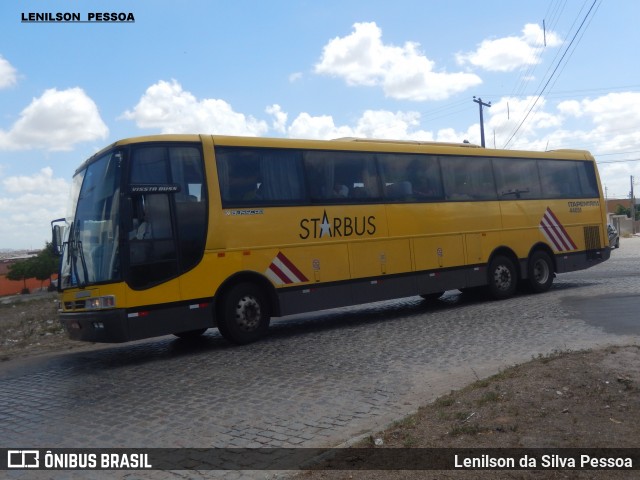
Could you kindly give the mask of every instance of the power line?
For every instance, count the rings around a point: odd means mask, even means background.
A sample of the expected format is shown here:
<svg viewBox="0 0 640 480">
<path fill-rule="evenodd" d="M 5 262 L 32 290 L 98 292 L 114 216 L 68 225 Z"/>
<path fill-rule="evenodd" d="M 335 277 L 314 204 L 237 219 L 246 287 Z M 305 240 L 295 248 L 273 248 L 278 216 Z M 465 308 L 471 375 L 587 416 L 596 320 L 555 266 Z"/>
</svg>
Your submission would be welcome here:
<svg viewBox="0 0 640 480">
<path fill-rule="evenodd" d="M 528 83 L 530 78 L 532 78 L 539 63 L 546 46 L 546 40 L 545 40 L 542 47 L 536 47 L 531 53 L 527 61 L 527 70 L 521 74 L 513 93 L 509 96 L 520 96 L 524 91 Z M 562 2 L 553 2 L 548 8 L 543 18 L 543 40 L 546 35 L 545 19 L 549 18 L 549 31 L 552 32 L 555 30 L 555 26 L 562 13 L 566 4 L 566 0 Z"/>
<path fill-rule="evenodd" d="M 547 87 L 553 78 L 556 72 L 562 63 L 562 62 L 582 29 L 588 17 L 598 0 L 594 0 L 592 4 L 569 44 L 565 50 L 545 84 L 525 116 L 518 126 L 511 135 L 505 144 L 503 148 L 506 148 L 525 122 L 538 102 Z"/>
<path fill-rule="evenodd" d="M 640 161 L 640 157 L 636 159 L 617 160 L 613 160 L 601 161 L 596 160 L 596 163 L 601 164 L 608 164 L 623 163 L 636 162 Z"/>
<path fill-rule="evenodd" d="M 560 72 L 556 77 L 553 83 L 549 89 L 553 89 L 558 79 L 566 67 L 576 50 L 578 46 L 582 40 L 586 31 L 591 24 L 601 5 L 601 3 L 598 3 L 597 7 L 591 16 L 587 25 L 580 35 L 576 44 L 573 48 L 569 54 L 569 56 L 563 65 Z"/>
<path fill-rule="evenodd" d="M 615 86 L 594 88 L 588 89 L 584 89 L 568 90 L 552 92 L 547 93 L 546 98 L 571 98 L 586 95 L 584 94 L 603 92 L 609 93 L 613 91 L 626 90 L 640 90 L 640 84 L 636 84 L 634 85 Z M 485 92 L 482 94 L 486 97 L 526 97 L 534 95 L 532 94 L 523 94 L 519 95 L 511 94 L 507 94 L 503 92 L 497 92 L 490 93 Z"/>
<path fill-rule="evenodd" d="M 607 153 L 595 153 L 592 155 L 597 156 L 607 156 L 618 155 L 633 154 L 640 153 L 640 151 L 629 151 L 625 152 Z"/>
</svg>

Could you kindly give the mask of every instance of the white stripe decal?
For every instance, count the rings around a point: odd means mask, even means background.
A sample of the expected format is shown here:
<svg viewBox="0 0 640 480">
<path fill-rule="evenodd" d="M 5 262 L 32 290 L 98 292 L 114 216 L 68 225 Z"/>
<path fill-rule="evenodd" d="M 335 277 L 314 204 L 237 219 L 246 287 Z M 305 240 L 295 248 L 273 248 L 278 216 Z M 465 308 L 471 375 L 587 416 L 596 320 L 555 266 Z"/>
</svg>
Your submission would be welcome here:
<svg viewBox="0 0 640 480">
<path fill-rule="evenodd" d="M 282 252 L 278 252 L 265 272 L 265 274 L 274 284 L 279 285 L 307 282 L 308 280 L 304 275 Z"/>
<path fill-rule="evenodd" d="M 274 284 L 279 285 L 283 285 L 284 283 L 276 273 L 269 268 L 265 271 L 265 274 Z"/>
<path fill-rule="evenodd" d="M 557 218 L 549 208 L 547 208 L 540 221 L 539 228 L 542 233 L 549 243 L 553 245 L 556 251 L 561 252 L 573 250 L 577 248 L 575 244 L 561 223 L 557 219 Z"/>
<path fill-rule="evenodd" d="M 276 257 L 273 261 L 272 264 L 279 268 L 286 278 L 292 282 L 300 282 L 301 280 L 297 278 L 297 277 L 280 259 Z"/>
</svg>

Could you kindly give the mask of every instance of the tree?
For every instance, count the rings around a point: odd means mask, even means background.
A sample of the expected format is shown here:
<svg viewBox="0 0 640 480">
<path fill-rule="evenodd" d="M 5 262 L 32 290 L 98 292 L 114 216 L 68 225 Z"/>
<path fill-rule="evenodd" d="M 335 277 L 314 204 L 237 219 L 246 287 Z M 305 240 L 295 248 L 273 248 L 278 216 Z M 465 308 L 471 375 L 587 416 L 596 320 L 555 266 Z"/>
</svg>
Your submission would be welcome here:
<svg viewBox="0 0 640 480">
<path fill-rule="evenodd" d="M 35 278 L 41 281 L 41 288 L 44 281 L 51 278 L 51 275 L 57 272 L 58 266 L 58 259 L 55 254 L 51 243 L 47 242 L 44 249 L 39 252 L 37 256 L 16 262 L 10 266 L 7 275 L 7 279 L 17 281 L 22 280 L 24 287 L 22 293 L 29 293 L 26 283 L 27 278 Z"/>
<path fill-rule="evenodd" d="M 625 207 L 621 204 L 617 204 L 615 211 L 615 214 L 618 215 L 625 215 L 628 217 L 630 217 L 631 216 L 630 211 L 630 209 Z"/>
<path fill-rule="evenodd" d="M 617 204 L 615 211 L 616 216 L 617 215 L 624 215 L 628 217 L 629 218 L 631 218 L 631 208 L 627 208 L 620 204 Z M 640 220 L 640 209 L 637 205 L 635 211 L 635 220 Z"/>
<path fill-rule="evenodd" d="M 32 267 L 33 263 L 29 261 L 32 259 L 28 259 L 26 260 L 18 261 L 8 267 L 8 271 L 6 277 L 10 280 L 16 281 L 23 280 L 23 288 L 22 293 L 29 293 L 26 283 L 26 279 L 33 277 Z"/>
<path fill-rule="evenodd" d="M 28 260 L 31 262 L 33 276 L 37 279 L 41 281 L 41 289 L 45 280 L 51 279 L 51 275 L 57 272 L 58 266 L 58 259 L 54 253 L 52 243 L 47 242 L 44 249 L 38 253 L 38 255 Z"/>
</svg>

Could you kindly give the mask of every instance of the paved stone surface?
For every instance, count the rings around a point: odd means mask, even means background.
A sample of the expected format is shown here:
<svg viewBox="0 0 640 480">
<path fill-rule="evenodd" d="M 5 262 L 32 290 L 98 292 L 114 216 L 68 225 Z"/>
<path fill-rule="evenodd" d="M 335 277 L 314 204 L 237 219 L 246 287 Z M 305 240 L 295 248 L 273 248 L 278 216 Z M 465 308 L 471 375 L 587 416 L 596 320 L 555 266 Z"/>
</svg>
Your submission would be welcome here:
<svg viewBox="0 0 640 480">
<path fill-rule="evenodd" d="M 414 298 L 274 320 L 269 338 L 245 347 L 231 346 L 213 330 L 194 345 L 170 337 L 9 363 L 0 369 L 0 447 L 44 448 L 171 447 L 306 447 L 333 446 L 395 420 L 442 394 L 507 367 L 556 350 L 573 350 L 604 345 L 640 343 L 640 238 L 624 239 L 609 261 L 593 269 L 558 276 L 551 291 L 540 295 L 520 295 L 504 301 L 489 301 L 449 292 L 442 301 L 427 302 Z M 55 478 L 98 478 L 268 478 L 275 474 L 250 472 L 148 472 L 143 475 L 98 472 L 57 472 Z M 10 472 L 11 478 L 50 478 L 42 472 Z"/>
</svg>

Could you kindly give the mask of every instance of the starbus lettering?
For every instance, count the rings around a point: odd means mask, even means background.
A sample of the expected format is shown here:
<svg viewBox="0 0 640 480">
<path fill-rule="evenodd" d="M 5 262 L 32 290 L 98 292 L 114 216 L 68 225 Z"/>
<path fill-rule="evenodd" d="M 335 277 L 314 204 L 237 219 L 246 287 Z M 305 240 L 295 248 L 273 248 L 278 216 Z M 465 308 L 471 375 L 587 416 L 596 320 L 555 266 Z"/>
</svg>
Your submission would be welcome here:
<svg viewBox="0 0 640 480">
<path fill-rule="evenodd" d="M 303 218 L 300 222 L 301 233 L 299 235 L 300 239 L 335 237 L 343 237 L 372 235 L 376 233 L 375 216 L 357 216 L 353 217 L 345 216 L 337 216 L 330 219 L 325 209 L 321 218 Z"/>
</svg>

